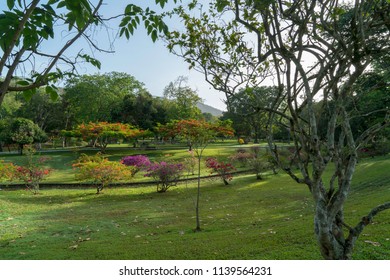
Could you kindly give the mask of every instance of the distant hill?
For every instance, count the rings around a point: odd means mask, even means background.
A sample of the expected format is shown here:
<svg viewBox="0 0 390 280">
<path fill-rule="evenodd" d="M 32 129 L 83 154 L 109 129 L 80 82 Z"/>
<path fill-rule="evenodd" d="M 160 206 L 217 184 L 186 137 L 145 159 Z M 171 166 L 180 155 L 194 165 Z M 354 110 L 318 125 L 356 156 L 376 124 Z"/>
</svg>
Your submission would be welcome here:
<svg viewBox="0 0 390 280">
<path fill-rule="evenodd" d="M 223 111 L 220 110 L 211 106 L 202 103 L 198 103 L 197 106 L 201 111 L 203 113 L 208 113 L 212 114 L 212 115 L 217 117 L 222 116 L 223 112 Z"/>
</svg>

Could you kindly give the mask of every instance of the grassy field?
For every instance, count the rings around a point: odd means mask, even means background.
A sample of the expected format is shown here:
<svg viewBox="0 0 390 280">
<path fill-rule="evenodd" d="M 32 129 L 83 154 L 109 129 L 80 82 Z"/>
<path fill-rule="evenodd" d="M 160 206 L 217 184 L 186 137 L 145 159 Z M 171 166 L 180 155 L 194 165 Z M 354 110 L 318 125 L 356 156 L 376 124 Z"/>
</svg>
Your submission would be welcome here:
<svg viewBox="0 0 390 280">
<path fill-rule="evenodd" d="M 194 202 L 197 186 L 193 183 L 183 183 L 165 193 L 155 193 L 155 186 L 108 188 L 100 195 L 95 195 L 95 188 L 75 189 L 45 189 L 35 196 L 23 190 L 0 190 L 0 259 L 156 259 L 321 259 L 314 237 L 313 228 L 313 207 L 310 195 L 305 186 L 296 184 L 285 174 L 267 175 L 264 181 L 256 181 L 254 175 L 242 175 L 233 179 L 231 185 L 225 187 L 220 180 L 203 180 L 201 189 L 201 232 L 195 232 L 195 215 Z M 345 208 L 346 222 L 354 225 L 373 207 L 390 199 L 390 157 L 363 160 L 359 163 L 353 183 L 353 189 Z M 354 255 L 354 259 L 390 259 L 390 211 L 379 213 L 372 225 L 367 227 L 358 241 Z M 173 157 L 182 155 L 180 150 L 176 153 L 172 150 L 168 153 Z"/>
</svg>

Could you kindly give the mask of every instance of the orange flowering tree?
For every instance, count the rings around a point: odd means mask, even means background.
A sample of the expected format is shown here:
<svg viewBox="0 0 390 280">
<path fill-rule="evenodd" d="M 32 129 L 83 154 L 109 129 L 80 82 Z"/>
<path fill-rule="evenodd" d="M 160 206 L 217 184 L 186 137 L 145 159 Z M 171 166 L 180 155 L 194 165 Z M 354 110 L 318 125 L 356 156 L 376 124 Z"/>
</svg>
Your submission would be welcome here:
<svg viewBox="0 0 390 280">
<path fill-rule="evenodd" d="M 65 131 L 62 133 L 69 135 L 77 137 L 81 137 L 87 141 L 91 141 L 94 147 L 100 147 L 102 153 L 104 152 L 108 144 L 112 141 L 118 139 L 129 139 L 138 137 L 143 135 L 145 132 L 133 127 L 128 124 L 117 123 L 99 122 L 89 122 L 91 123 L 78 125 L 75 130 L 71 131 L 70 133 Z"/>
<path fill-rule="evenodd" d="M 203 151 L 212 140 L 218 137 L 225 136 L 233 136 L 234 132 L 229 123 L 225 122 L 226 123 L 221 122 L 214 124 L 201 120 L 196 120 L 192 119 L 190 120 L 175 120 L 164 126 L 160 126 L 159 129 L 160 133 L 171 136 L 176 135 L 181 137 L 187 141 L 190 151 L 194 151 L 198 161 L 198 179 L 197 196 L 195 204 L 196 216 L 196 232 L 201 230 L 200 224 L 199 211 L 200 189 L 200 167 Z"/>
<path fill-rule="evenodd" d="M 190 152 L 194 146 L 197 148 L 207 145 L 210 141 L 219 137 L 225 137 L 234 135 L 234 130 L 233 130 L 230 122 L 223 122 L 211 123 L 201 120 L 189 119 L 191 120 L 174 120 L 170 122 L 165 125 L 160 125 L 157 129 L 162 136 L 166 138 L 172 138 L 178 136 L 186 139 Z"/>
<path fill-rule="evenodd" d="M 107 158 L 103 157 L 101 153 L 97 153 L 96 155 L 90 156 L 83 154 L 78 158 L 77 162 L 73 164 L 73 167 L 76 171 L 76 179 L 84 181 L 89 181 L 95 184 L 97 188 L 97 195 L 108 185 L 114 182 L 130 180 L 133 175 L 132 169 L 126 166 L 119 162 L 109 161 Z"/>
</svg>

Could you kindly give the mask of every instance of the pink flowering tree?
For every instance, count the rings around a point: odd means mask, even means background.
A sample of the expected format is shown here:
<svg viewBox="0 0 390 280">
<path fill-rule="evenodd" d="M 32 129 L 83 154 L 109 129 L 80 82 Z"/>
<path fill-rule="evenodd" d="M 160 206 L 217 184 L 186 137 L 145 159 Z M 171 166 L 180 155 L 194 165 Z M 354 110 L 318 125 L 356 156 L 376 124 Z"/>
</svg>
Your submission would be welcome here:
<svg viewBox="0 0 390 280">
<path fill-rule="evenodd" d="M 157 181 L 157 192 L 161 193 L 165 192 L 172 186 L 176 186 L 178 181 L 182 174 L 184 169 L 184 165 L 179 163 L 173 163 L 162 162 L 158 163 L 154 163 L 150 164 L 145 175 L 147 177 L 151 177 Z"/>
<path fill-rule="evenodd" d="M 146 170 L 151 164 L 151 163 L 148 157 L 144 155 L 136 155 L 132 156 L 127 156 L 123 158 L 122 157 L 121 163 L 125 165 L 126 166 L 131 166 L 133 171 L 133 175 L 134 175 L 140 171 L 142 170 Z"/>
<path fill-rule="evenodd" d="M 229 183 L 233 178 L 232 172 L 236 169 L 234 167 L 232 164 L 219 161 L 215 158 L 207 158 L 206 161 L 206 167 L 212 169 L 211 173 L 217 173 L 219 176 L 223 181 L 225 185 L 228 185 Z"/>
</svg>

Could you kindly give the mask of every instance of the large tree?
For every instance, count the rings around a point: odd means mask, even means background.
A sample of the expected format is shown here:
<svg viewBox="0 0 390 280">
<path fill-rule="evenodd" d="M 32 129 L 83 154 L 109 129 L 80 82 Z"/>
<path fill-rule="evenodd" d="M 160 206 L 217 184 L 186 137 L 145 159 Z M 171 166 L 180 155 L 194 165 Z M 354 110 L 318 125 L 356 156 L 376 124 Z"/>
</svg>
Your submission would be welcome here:
<svg viewBox="0 0 390 280">
<path fill-rule="evenodd" d="M 8 9 L 0 13 L 0 76 L 4 77 L 0 82 L 0 106 L 7 93 L 14 91 L 22 91 L 26 97 L 31 97 L 39 87 L 46 86 L 46 91 L 55 97 L 56 93 L 55 83 L 60 79 L 75 74 L 78 64 L 88 62 L 100 69 L 100 62 L 93 57 L 92 53 L 87 53 L 81 49 L 77 52 L 73 48 L 79 40 L 85 40 L 89 45 L 91 50 L 100 51 L 113 51 L 109 49 L 104 49 L 93 39 L 97 28 L 104 27 L 108 21 L 119 19 L 119 35 L 128 38 L 132 35 L 134 31 L 142 22 L 154 42 L 157 38 L 159 33 L 167 32 L 167 27 L 161 16 L 148 7 L 144 9 L 130 2 L 126 7 L 122 14 L 109 16 L 102 14 L 104 0 L 81 0 L 77 1 L 69 0 L 31 0 L 27 1 L 15 0 L 6 0 Z M 154 2 L 163 8 L 169 0 L 155 0 Z M 66 34 L 66 38 L 59 38 L 62 34 Z"/>
<path fill-rule="evenodd" d="M 47 137 L 44 131 L 39 128 L 39 126 L 32 121 L 28 119 L 20 118 L 13 119 L 9 119 L 6 124 L 0 124 L 0 128 L 2 128 L 0 132 L 0 142 L 8 144 L 18 144 L 20 154 L 24 153 L 23 152 L 24 145 L 36 143 L 41 143 L 47 140 Z"/>
<path fill-rule="evenodd" d="M 173 82 L 169 83 L 169 85 L 165 87 L 163 95 L 166 98 L 172 101 L 174 108 L 171 109 L 171 119 L 190 119 L 199 118 L 201 114 L 200 110 L 197 106 L 198 102 L 201 102 L 202 100 L 199 96 L 196 91 L 190 88 L 187 83 L 189 78 L 180 76 Z"/>
<path fill-rule="evenodd" d="M 129 74 L 117 72 L 109 72 L 111 73 L 78 76 L 68 80 L 64 89 L 65 91 L 63 98 L 67 103 L 67 112 L 75 125 L 83 122 L 112 121 L 112 110 L 121 106 L 125 97 L 131 95 L 133 96 L 144 90 L 144 85 Z"/>
<path fill-rule="evenodd" d="M 390 2 L 384 0 L 354 1 L 344 3 L 330 0 L 321 1 L 237 0 L 233 1 L 215 0 L 210 3 L 209 10 L 201 9 L 199 16 L 187 13 L 182 9 L 177 9 L 187 29 L 183 32 L 174 31 L 168 39 L 168 47 L 189 62 L 191 66 L 204 73 L 206 78 L 215 88 L 225 92 L 229 103 L 241 88 L 256 86 L 269 77 L 278 89 L 278 96 L 271 105 L 254 109 L 268 112 L 268 138 L 270 147 L 278 161 L 278 151 L 272 138 L 272 126 L 276 119 L 283 118 L 288 125 L 295 148 L 294 160 L 298 160 L 300 175 L 288 165 L 279 164 L 295 181 L 307 185 L 314 202 L 314 230 L 321 253 L 325 259 L 350 259 L 357 238 L 378 213 L 390 207 L 389 201 L 375 207 L 363 218 L 353 226 L 347 224 L 344 218 L 344 206 L 352 185 L 352 179 L 357 162 L 357 151 L 379 131 L 389 125 L 389 111 L 377 122 L 355 136 L 351 126 L 351 117 L 348 109 L 355 93 L 355 84 L 370 66 L 373 59 L 379 59 L 389 53 Z M 323 124 L 318 116 L 325 114 L 329 115 L 329 122 Z M 329 180 L 324 177 L 324 171 L 333 172 Z M 326 135 L 321 137 L 321 125 L 325 125 Z M 322 100 L 322 108 L 315 105 L 318 100 Z"/>
</svg>

